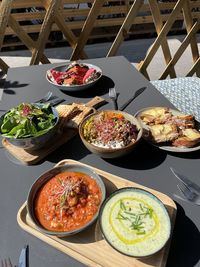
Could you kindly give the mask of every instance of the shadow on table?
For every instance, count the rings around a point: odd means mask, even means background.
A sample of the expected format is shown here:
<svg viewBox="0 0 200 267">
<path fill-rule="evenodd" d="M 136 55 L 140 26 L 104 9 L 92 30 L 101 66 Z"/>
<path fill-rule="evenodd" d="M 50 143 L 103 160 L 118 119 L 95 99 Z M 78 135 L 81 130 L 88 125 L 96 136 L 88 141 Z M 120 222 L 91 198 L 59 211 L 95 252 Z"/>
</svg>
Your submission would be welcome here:
<svg viewBox="0 0 200 267">
<path fill-rule="evenodd" d="M 81 140 L 78 136 L 76 136 L 68 142 L 64 144 L 59 148 L 51 154 L 48 156 L 48 160 L 54 163 L 58 163 L 60 161 L 64 159 L 71 159 L 79 161 L 80 160 L 85 157 L 89 154 L 91 154 L 91 152 L 90 151 L 86 149 Z"/>
<path fill-rule="evenodd" d="M 28 86 L 30 84 L 24 83 L 25 84 L 20 83 L 17 81 L 12 82 L 8 81 L 4 81 L 3 85 L 3 89 L 5 94 L 13 95 L 17 93 L 11 89 L 9 88 L 19 88 Z"/>
<path fill-rule="evenodd" d="M 20 83 L 17 81 L 12 82 L 10 81 L 5 81 L 4 83 L 4 87 L 5 89 L 12 88 L 19 88 L 24 87 L 30 85 L 27 83 L 23 83 L 25 84 Z"/>
<path fill-rule="evenodd" d="M 157 148 L 150 145 L 144 141 L 142 141 L 135 149 L 132 153 L 124 157 L 113 159 L 102 159 L 113 165 L 118 166 L 122 168 L 139 170 L 150 169 L 155 167 L 161 164 L 165 160 L 167 153 L 164 151 L 162 151 Z M 80 138 L 77 135 L 75 138 L 63 145 L 52 154 L 49 156 L 48 160 L 56 163 L 61 160 L 69 158 L 73 159 L 78 161 L 85 157 L 92 152 L 86 149 Z M 141 151 L 145 151 L 145 153 L 141 153 Z"/>
<path fill-rule="evenodd" d="M 193 267 L 199 261 L 200 257 L 199 249 L 200 239 L 200 234 L 198 229 L 194 223 L 186 216 L 184 211 L 182 207 L 177 203 L 176 202 L 177 208 L 177 212 L 174 230 L 171 243 L 168 259 L 167 263 L 167 267 L 175 266 L 188 267 Z"/>
<path fill-rule="evenodd" d="M 161 164 L 165 159 L 167 155 L 166 151 L 161 150 L 148 144 L 146 141 L 142 140 L 141 141 L 138 145 L 134 150 L 134 151 L 126 156 L 120 158 L 112 159 L 103 159 L 111 164 L 112 164 L 122 168 L 140 170 L 151 169 Z"/>
<path fill-rule="evenodd" d="M 115 84 L 114 83 L 112 79 L 104 75 L 103 75 L 99 81 L 93 86 L 85 90 L 81 91 L 69 92 L 65 92 L 67 91 L 62 90 L 62 92 L 68 95 L 77 97 L 82 98 L 87 98 L 97 96 L 97 95 L 100 96 L 107 94 L 109 90 L 109 88 L 114 87 Z"/>
<path fill-rule="evenodd" d="M 200 148 L 199 150 L 188 153 L 173 153 L 169 152 L 170 155 L 174 157 L 176 157 L 188 159 L 199 159 L 200 157 Z"/>
</svg>

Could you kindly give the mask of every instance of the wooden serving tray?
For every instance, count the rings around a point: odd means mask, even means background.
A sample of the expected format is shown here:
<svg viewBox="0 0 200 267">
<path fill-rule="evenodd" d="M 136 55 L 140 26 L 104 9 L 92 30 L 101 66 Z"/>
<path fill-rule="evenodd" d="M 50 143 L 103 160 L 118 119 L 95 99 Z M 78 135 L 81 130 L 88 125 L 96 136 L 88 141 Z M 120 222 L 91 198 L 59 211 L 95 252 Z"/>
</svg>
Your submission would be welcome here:
<svg viewBox="0 0 200 267">
<path fill-rule="evenodd" d="M 78 132 L 76 129 L 69 128 L 65 128 L 62 132 L 58 131 L 55 135 L 45 146 L 40 149 L 32 151 L 26 150 L 22 148 L 16 146 L 10 143 L 4 138 L 2 140 L 2 144 L 7 151 L 18 160 L 24 164 L 29 165 L 35 164 L 57 149 L 59 147 L 74 137 Z M 87 103 L 84 105 L 94 108 L 93 110 L 94 112 L 96 107 L 97 107 L 107 102 L 106 101 L 106 100 L 98 96 L 96 96 L 91 100 Z"/>
<path fill-rule="evenodd" d="M 170 240 L 168 243 L 160 252 L 148 258 L 141 260 L 131 257 L 126 256 L 114 250 L 102 237 L 99 227 L 98 222 L 94 224 L 82 232 L 72 236 L 61 238 L 44 234 L 39 231 L 28 216 L 26 208 L 26 204 L 25 202 L 19 210 L 17 216 L 17 221 L 21 228 L 66 254 L 87 265 L 88 266 L 100 266 L 111 267 L 115 266 L 120 267 L 148 267 L 148 266 L 165 267 L 166 263 L 170 244 Z M 162 193 L 116 176 L 104 171 L 70 159 L 66 159 L 58 163 L 56 166 L 67 164 L 80 164 L 91 168 L 103 178 L 108 195 L 118 188 L 127 187 L 136 187 L 144 189 L 154 194 L 163 202 L 167 209 L 171 220 L 172 228 L 173 230 L 176 214 L 176 206 L 173 200 L 166 195 Z"/>
</svg>

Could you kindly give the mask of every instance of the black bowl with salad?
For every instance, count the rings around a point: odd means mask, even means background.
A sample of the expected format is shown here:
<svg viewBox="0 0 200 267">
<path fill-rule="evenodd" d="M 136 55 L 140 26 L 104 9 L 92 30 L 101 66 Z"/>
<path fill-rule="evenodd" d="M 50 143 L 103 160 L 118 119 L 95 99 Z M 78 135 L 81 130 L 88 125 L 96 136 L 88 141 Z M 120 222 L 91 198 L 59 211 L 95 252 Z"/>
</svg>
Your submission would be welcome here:
<svg viewBox="0 0 200 267">
<path fill-rule="evenodd" d="M 35 150 L 45 146 L 45 145 L 55 133 L 59 119 L 58 111 L 49 104 L 31 103 L 22 103 L 17 106 L 12 108 L 0 117 L 0 130 L 1 136 L 7 140 L 10 143 L 18 147 L 29 150 Z"/>
</svg>

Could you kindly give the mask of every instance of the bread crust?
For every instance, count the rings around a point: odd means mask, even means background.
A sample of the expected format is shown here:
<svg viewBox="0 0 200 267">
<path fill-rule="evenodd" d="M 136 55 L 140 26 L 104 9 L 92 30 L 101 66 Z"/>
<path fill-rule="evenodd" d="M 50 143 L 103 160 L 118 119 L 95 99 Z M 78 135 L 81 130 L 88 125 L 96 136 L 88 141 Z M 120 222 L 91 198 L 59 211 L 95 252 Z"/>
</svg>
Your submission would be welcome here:
<svg viewBox="0 0 200 267">
<path fill-rule="evenodd" d="M 183 129 L 190 128 L 194 128 L 195 126 L 194 116 L 190 115 L 181 115 L 177 116 L 172 116 L 171 121 L 171 123 L 175 124 L 178 128 Z"/>
<path fill-rule="evenodd" d="M 182 131 L 182 136 L 181 136 L 175 140 L 174 141 L 172 144 L 177 147 L 187 147 L 189 148 L 194 146 L 200 142 L 200 133 L 195 129 L 186 129 Z"/>
<path fill-rule="evenodd" d="M 78 129 L 79 125 L 84 118 L 93 111 L 93 108 L 87 106 L 82 104 L 72 103 L 74 104 L 68 105 L 60 105 L 56 107 L 57 111 L 58 111 L 60 119 L 60 128 L 65 128 L 65 127 L 69 128 L 73 128 Z"/>
</svg>

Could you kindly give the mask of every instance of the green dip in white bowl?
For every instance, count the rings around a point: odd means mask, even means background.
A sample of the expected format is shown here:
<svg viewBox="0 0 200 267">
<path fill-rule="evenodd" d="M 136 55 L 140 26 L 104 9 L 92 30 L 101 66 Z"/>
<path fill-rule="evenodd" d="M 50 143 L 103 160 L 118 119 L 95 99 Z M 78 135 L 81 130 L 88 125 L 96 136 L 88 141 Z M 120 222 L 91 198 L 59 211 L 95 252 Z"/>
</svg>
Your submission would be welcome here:
<svg viewBox="0 0 200 267">
<path fill-rule="evenodd" d="M 106 199 L 101 208 L 100 215 L 100 224 L 101 230 L 107 242 L 118 251 L 126 255 L 136 257 L 138 258 L 150 256 L 162 249 L 170 237 L 171 229 L 171 222 L 167 210 L 161 201 L 155 196 L 149 192 L 138 188 L 123 188 L 114 192 L 110 197 Z"/>
</svg>

